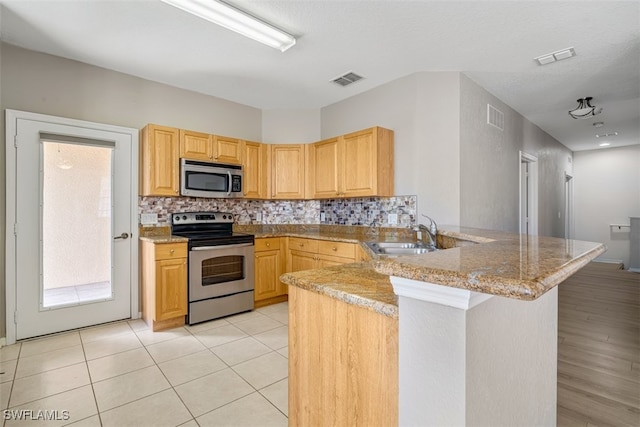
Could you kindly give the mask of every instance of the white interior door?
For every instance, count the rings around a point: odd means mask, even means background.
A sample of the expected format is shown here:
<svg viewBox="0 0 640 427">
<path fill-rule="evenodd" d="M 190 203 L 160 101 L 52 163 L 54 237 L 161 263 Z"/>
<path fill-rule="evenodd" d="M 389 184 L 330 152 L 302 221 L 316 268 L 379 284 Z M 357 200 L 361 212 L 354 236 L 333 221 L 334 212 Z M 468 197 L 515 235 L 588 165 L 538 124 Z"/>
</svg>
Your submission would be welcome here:
<svg viewBox="0 0 640 427">
<path fill-rule="evenodd" d="M 519 196 L 519 222 L 521 234 L 538 235 L 538 170 L 537 157 L 527 153 L 520 151 L 519 166 L 519 181 L 520 185 Z"/>
<path fill-rule="evenodd" d="M 132 317 L 132 287 L 133 283 L 132 248 L 138 242 L 131 237 L 135 224 L 132 220 L 132 154 L 135 148 L 131 133 L 100 129 L 92 124 L 71 125 L 16 117 L 15 182 L 15 258 L 14 283 L 7 283 L 7 288 L 15 288 L 15 339 L 22 339 Z"/>
</svg>

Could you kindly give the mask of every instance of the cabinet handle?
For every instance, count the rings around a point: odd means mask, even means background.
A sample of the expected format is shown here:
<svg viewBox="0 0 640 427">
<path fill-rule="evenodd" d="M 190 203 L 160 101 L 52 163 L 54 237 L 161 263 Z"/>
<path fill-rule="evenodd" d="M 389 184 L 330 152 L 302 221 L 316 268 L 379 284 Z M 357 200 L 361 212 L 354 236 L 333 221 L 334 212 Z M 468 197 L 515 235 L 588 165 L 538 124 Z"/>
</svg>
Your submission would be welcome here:
<svg viewBox="0 0 640 427">
<path fill-rule="evenodd" d="M 332 251 L 335 251 L 333 252 L 337 251 L 337 247 L 332 247 Z"/>
<path fill-rule="evenodd" d="M 176 251 L 174 249 L 170 249 L 170 254 L 172 254 Z"/>
<path fill-rule="evenodd" d="M 269 247 L 270 247 L 270 243 L 266 243 L 266 246 Z"/>
</svg>

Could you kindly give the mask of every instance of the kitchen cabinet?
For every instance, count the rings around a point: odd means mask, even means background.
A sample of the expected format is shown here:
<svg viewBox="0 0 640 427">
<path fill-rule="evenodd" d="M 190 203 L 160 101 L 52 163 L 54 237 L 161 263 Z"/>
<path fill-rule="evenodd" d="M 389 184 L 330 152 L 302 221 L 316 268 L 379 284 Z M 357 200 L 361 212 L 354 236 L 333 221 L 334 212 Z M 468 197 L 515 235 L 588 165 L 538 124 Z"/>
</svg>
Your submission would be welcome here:
<svg viewBox="0 0 640 427">
<path fill-rule="evenodd" d="M 243 178 L 244 194 L 245 198 L 264 199 L 269 199 L 269 145 L 257 142 L 243 141 Z"/>
<path fill-rule="evenodd" d="M 179 153 L 180 149 L 179 130 L 175 128 L 149 124 L 141 130 L 139 185 L 141 196 L 179 196 Z"/>
<path fill-rule="evenodd" d="M 230 164 L 242 164 L 242 147 L 241 140 L 233 138 L 186 130 L 180 130 L 180 158 Z"/>
<path fill-rule="evenodd" d="M 398 319 L 385 316 L 365 308 L 349 304 L 334 298 L 297 287 L 290 286 L 289 307 L 291 321 L 289 325 L 289 424 L 296 426 L 330 425 L 335 426 L 398 426 Z"/>
<path fill-rule="evenodd" d="M 259 307 L 285 301 L 287 300 L 287 285 L 280 282 L 279 277 L 284 273 L 285 259 L 283 250 L 286 245 L 282 242 L 285 238 L 274 237 L 272 238 L 255 238 L 255 260 L 254 271 L 255 277 L 254 298 L 255 302 L 254 307 Z"/>
<path fill-rule="evenodd" d="M 187 242 L 173 243 L 157 243 L 142 241 L 141 246 L 142 294 L 142 314 L 143 318 L 153 331 L 184 325 L 187 312 Z"/>
<path fill-rule="evenodd" d="M 314 143 L 308 145 L 307 172 L 307 193 L 308 197 L 313 199 L 322 198 L 334 198 L 340 196 L 341 189 L 339 185 L 339 172 L 343 166 L 341 156 L 342 150 L 339 138 L 332 138 L 327 140 Z"/>
<path fill-rule="evenodd" d="M 214 153 L 213 148 L 213 135 L 197 132 L 185 130 L 180 130 L 180 158 L 184 158 L 192 160 L 211 161 L 213 158 Z"/>
<path fill-rule="evenodd" d="M 371 128 L 308 145 L 307 192 L 309 198 L 357 197 L 370 196 L 392 196 L 394 189 L 394 140 L 393 131 L 379 127 Z"/>
<path fill-rule="evenodd" d="M 290 237 L 288 245 L 287 268 L 287 272 L 292 272 L 356 262 L 356 244 L 345 242 L 340 242 L 300 238 Z"/>
<path fill-rule="evenodd" d="M 271 199 L 303 199 L 305 196 L 305 144 L 269 144 L 271 163 Z"/>
</svg>

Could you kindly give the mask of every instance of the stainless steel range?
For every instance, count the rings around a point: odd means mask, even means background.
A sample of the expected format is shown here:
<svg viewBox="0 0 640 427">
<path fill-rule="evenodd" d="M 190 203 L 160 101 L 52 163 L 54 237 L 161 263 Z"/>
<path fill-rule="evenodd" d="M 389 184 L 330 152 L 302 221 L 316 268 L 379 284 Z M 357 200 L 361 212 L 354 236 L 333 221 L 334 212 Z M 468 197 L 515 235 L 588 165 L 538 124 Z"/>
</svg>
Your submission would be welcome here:
<svg viewBox="0 0 640 427">
<path fill-rule="evenodd" d="M 231 213 L 215 212 L 189 212 L 187 213 L 172 213 L 171 218 L 172 234 L 188 238 L 188 261 L 189 265 L 188 294 L 189 307 L 187 320 L 190 325 L 254 309 L 254 236 L 232 232 L 233 218 Z"/>
</svg>

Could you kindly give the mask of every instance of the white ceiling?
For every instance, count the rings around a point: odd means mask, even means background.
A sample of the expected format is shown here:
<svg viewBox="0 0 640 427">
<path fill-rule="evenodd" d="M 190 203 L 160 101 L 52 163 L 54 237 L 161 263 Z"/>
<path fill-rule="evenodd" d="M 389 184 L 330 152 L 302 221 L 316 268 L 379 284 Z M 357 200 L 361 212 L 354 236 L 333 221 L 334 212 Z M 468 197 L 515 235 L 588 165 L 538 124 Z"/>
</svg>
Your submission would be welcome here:
<svg viewBox="0 0 640 427">
<path fill-rule="evenodd" d="M 299 37 L 296 45 L 283 53 L 190 15 L 159 1 L 121 0 L 2 0 L 0 36 L 5 42 L 33 50 L 49 53 L 264 109 L 319 108 L 417 71 L 461 71 L 574 151 L 598 148 L 595 133 L 620 132 L 611 146 L 640 144 L 640 1 L 488 1 L 447 1 L 227 0 L 237 6 Z M 605 110 L 593 119 L 572 120 L 566 112 L 577 105 L 576 99 L 592 95 L 595 105 Z M 578 56 L 541 67 L 532 58 L 568 47 L 574 47 Z M 328 81 L 350 70 L 366 77 L 345 89 Z M 605 126 L 597 130 L 591 123 L 602 120 Z"/>
</svg>

